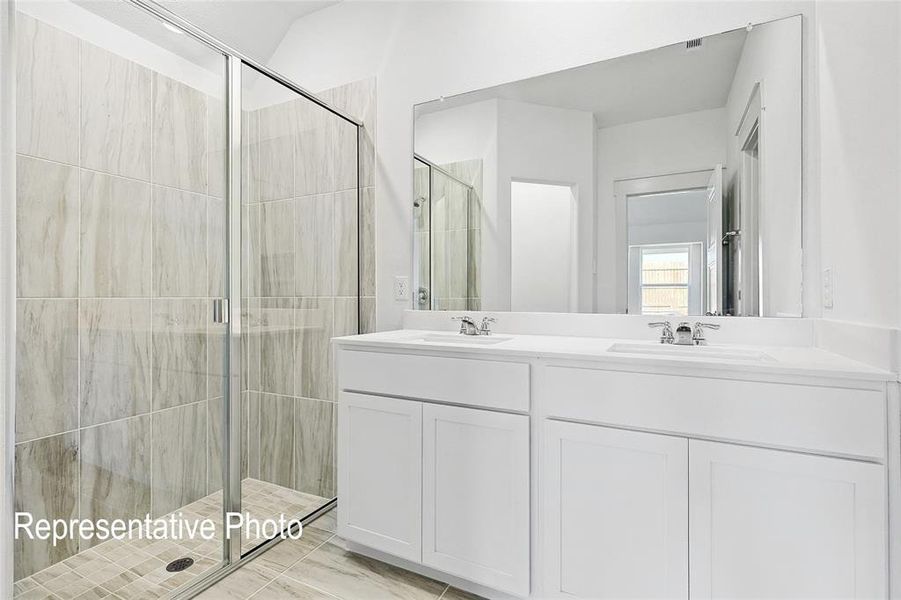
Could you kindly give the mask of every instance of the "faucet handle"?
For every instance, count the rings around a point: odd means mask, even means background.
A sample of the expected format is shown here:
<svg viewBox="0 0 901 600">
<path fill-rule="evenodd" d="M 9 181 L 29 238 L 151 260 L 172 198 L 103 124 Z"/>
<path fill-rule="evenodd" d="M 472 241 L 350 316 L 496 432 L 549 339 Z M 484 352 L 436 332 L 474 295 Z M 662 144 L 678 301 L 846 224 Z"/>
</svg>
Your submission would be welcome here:
<svg viewBox="0 0 901 600">
<path fill-rule="evenodd" d="M 489 317 L 485 316 L 482 320 L 480 328 L 480 335 L 491 335 L 490 327 L 490 323 L 494 323 L 497 322 L 497 319 L 493 317 Z"/>
<path fill-rule="evenodd" d="M 702 345 L 706 344 L 706 339 L 703 330 L 708 329 L 718 330 L 721 326 L 718 324 L 712 323 L 696 322 L 694 328 L 692 335 L 692 341 L 697 345 Z"/>
<path fill-rule="evenodd" d="M 662 321 L 660 322 L 654 322 L 648 323 L 648 326 L 652 328 L 662 328 L 660 343 L 667 344 L 671 344 L 674 340 L 674 336 L 671 323 L 668 321 Z"/>
</svg>

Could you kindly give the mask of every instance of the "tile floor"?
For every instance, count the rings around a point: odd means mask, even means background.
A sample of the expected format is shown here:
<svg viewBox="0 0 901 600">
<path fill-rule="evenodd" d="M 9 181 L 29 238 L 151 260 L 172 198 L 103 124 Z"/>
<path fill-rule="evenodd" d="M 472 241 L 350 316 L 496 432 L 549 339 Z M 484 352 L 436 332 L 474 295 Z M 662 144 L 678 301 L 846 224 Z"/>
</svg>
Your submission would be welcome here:
<svg viewBox="0 0 901 600">
<path fill-rule="evenodd" d="M 343 549 L 341 540 L 334 535 L 334 510 L 305 527 L 301 540 L 284 540 L 198 596 L 196 600 L 388 600 L 479 600 L 475 596 L 442 583 L 372 559 L 351 553 Z"/>
<path fill-rule="evenodd" d="M 222 544 L 220 538 L 215 540 L 113 540 L 104 542 L 15 583 L 14 600 L 136 600 L 163 598 L 221 562 Z M 276 518 L 283 513 L 290 516 L 307 514 L 324 503 L 325 499 L 249 478 L 242 483 L 242 509 L 256 519 Z M 221 515 L 221 491 L 184 506 L 180 511 L 186 520 L 212 519 L 218 523 Z M 170 573 L 164 569 L 171 560 L 190 556 L 195 562 L 190 568 L 178 573 Z M 243 539 L 242 548 L 245 552 L 257 545 L 261 539 Z M 315 539 L 313 535 L 304 535 L 304 539 Z"/>
</svg>

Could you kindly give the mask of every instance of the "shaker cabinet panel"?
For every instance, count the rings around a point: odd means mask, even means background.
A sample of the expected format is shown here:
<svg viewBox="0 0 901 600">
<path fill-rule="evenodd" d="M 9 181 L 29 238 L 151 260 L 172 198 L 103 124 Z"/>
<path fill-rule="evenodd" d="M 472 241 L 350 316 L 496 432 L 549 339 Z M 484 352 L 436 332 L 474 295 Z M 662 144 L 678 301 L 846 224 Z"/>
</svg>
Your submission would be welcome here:
<svg viewBox="0 0 901 600">
<path fill-rule="evenodd" d="M 542 481 L 544 532 L 544 590 L 547 596 L 578 598 L 688 598 L 688 441 L 682 438 L 550 420 L 545 422 L 545 457 Z"/>
<path fill-rule="evenodd" d="M 690 569 L 692 598 L 881 598 L 886 596 L 886 488 L 884 468 L 876 464 L 692 440 L 690 444 Z"/>
<path fill-rule="evenodd" d="M 421 561 L 421 496 L 422 404 L 404 400 L 344 392 L 339 395 L 338 453 L 339 491 L 338 532 L 343 538 L 416 562 Z"/>
<path fill-rule="evenodd" d="M 529 593 L 529 518 L 529 416 L 425 403 L 423 410 L 423 564 L 483 585 L 523 597 Z"/>
</svg>

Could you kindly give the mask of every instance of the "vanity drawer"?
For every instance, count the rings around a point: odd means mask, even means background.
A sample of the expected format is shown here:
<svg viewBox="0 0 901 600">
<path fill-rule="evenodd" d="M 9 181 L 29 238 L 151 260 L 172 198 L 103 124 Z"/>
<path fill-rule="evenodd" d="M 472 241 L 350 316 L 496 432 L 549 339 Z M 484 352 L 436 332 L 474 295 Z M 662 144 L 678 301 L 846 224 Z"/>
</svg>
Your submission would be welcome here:
<svg viewBox="0 0 901 600">
<path fill-rule="evenodd" d="M 528 363 L 360 351 L 354 350 L 338 350 L 339 389 L 343 391 L 355 391 L 523 412 L 528 412 L 530 387 Z"/>
<path fill-rule="evenodd" d="M 886 451 L 886 428 L 885 397 L 883 392 L 871 390 L 628 372 L 557 366 L 547 366 L 540 388 L 548 416 L 639 429 L 677 433 L 683 435 L 880 460 L 884 460 Z"/>
</svg>

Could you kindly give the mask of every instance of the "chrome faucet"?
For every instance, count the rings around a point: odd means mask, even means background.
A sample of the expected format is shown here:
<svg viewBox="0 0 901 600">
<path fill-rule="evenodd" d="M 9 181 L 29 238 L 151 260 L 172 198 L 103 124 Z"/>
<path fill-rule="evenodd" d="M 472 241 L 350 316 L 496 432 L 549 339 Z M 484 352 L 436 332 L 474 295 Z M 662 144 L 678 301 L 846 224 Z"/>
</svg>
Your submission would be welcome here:
<svg viewBox="0 0 901 600">
<path fill-rule="evenodd" d="M 694 345 L 706 345 L 707 341 L 704 335 L 704 329 L 709 329 L 716 330 L 720 329 L 720 325 L 712 323 L 696 322 L 694 328 L 692 335 L 692 341 Z"/>
<path fill-rule="evenodd" d="M 671 344 L 675 341 L 671 324 L 667 321 L 662 322 L 652 322 L 648 324 L 649 327 L 654 328 L 662 328 L 660 340 L 660 344 Z"/>
<path fill-rule="evenodd" d="M 492 317 L 485 317 L 483 318 L 480 326 L 476 324 L 474 320 L 468 316 L 461 316 L 457 317 L 452 317 L 452 320 L 459 320 L 461 324 L 459 333 L 463 335 L 476 336 L 482 335 L 485 336 L 491 335 L 490 327 L 490 323 L 496 322 L 496 319 Z"/>
<path fill-rule="evenodd" d="M 707 341 L 704 335 L 704 329 L 711 329 L 716 330 L 720 328 L 719 324 L 699 322 L 695 323 L 694 328 L 687 322 L 680 322 L 674 331 L 670 322 L 664 321 L 662 322 L 653 322 L 648 324 L 649 327 L 662 329 L 660 340 L 660 344 L 689 345 L 706 345 Z"/>
</svg>

